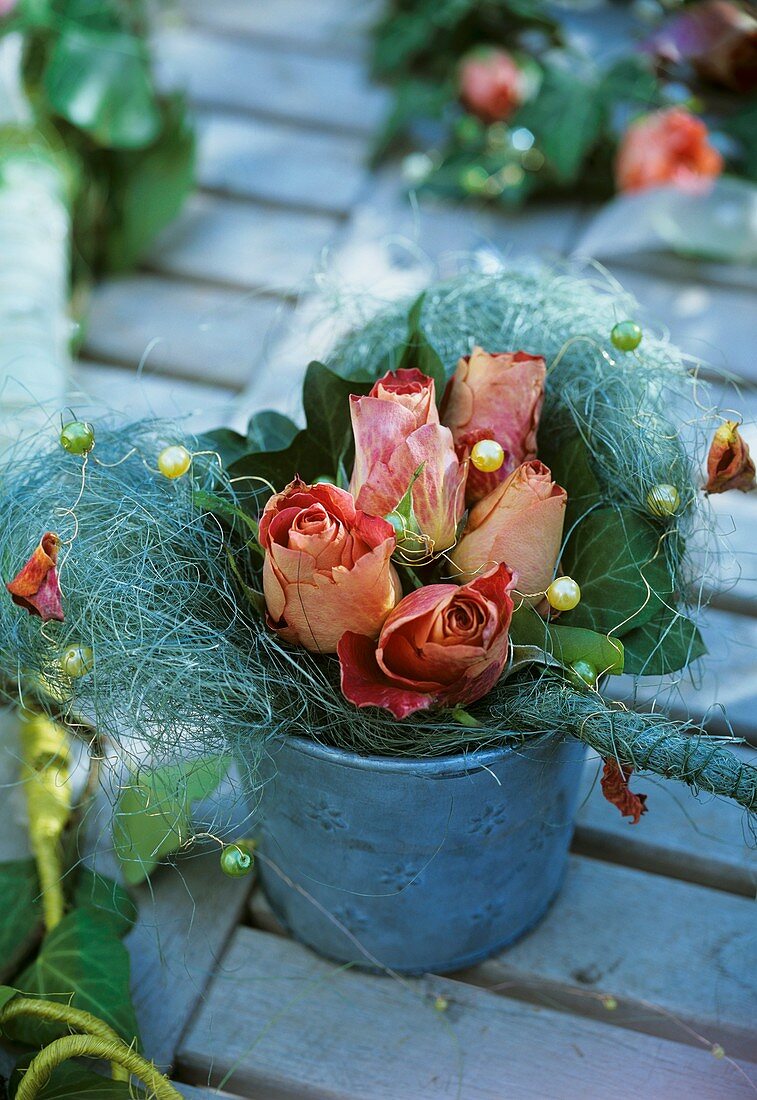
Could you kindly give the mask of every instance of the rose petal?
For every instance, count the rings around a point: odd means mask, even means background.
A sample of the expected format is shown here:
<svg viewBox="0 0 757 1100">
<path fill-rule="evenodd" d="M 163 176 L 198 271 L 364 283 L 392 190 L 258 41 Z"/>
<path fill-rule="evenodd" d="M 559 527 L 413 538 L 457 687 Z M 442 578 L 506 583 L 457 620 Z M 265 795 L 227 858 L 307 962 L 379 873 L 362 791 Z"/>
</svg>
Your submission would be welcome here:
<svg viewBox="0 0 757 1100">
<path fill-rule="evenodd" d="M 395 718 L 401 719 L 433 705 L 433 696 L 409 689 L 396 686 L 384 674 L 377 663 L 375 642 L 364 636 L 351 632 L 346 632 L 339 641 L 337 649 L 341 671 L 341 687 L 345 698 L 359 707 L 374 706 L 389 710 Z"/>
<path fill-rule="evenodd" d="M 44 621 L 54 620 L 64 621 L 62 599 L 56 567 L 60 544 L 60 538 L 54 532 L 45 532 L 30 558 L 14 578 L 5 585 L 12 597 L 14 603 L 26 609 L 30 614 L 37 615 Z"/>
<path fill-rule="evenodd" d="M 711 493 L 721 493 L 729 490 L 752 491 L 756 486 L 755 467 L 748 446 L 740 435 L 738 421 L 727 421 L 718 427 L 714 435 L 708 455 L 707 464 L 708 479 L 704 487 L 705 491 Z"/>
</svg>

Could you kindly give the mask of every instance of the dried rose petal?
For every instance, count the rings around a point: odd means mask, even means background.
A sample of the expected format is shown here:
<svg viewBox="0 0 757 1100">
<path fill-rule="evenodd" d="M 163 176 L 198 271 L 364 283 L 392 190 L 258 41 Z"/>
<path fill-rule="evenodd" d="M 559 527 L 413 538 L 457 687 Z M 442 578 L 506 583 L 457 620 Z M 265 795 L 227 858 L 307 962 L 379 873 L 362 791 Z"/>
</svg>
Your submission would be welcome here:
<svg viewBox="0 0 757 1100">
<path fill-rule="evenodd" d="M 603 775 L 601 781 L 601 787 L 604 797 L 618 808 L 622 816 L 632 818 L 632 824 L 637 824 L 643 814 L 647 812 L 646 801 L 647 796 L 643 794 L 637 794 L 629 790 L 628 783 L 633 772 L 632 766 L 621 765 L 613 758 L 609 758 L 604 761 Z"/>
<path fill-rule="evenodd" d="M 39 544 L 27 562 L 12 580 L 6 584 L 6 589 L 10 592 L 14 603 L 46 621 L 51 620 L 64 621 L 61 594 L 56 566 L 60 545 L 60 538 L 54 532 L 46 532 L 42 537 Z"/>
<path fill-rule="evenodd" d="M 754 489 L 757 483 L 755 477 L 755 466 L 747 445 L 740 435 L 738 421 L 726 421 L 718 427 L 714 435 L 708 455 L 707 464 L 707 481 L 704 487 L 705 491 L 711 493 L 720 493 L 733 489 L 747 492 Z"/>
</svg>

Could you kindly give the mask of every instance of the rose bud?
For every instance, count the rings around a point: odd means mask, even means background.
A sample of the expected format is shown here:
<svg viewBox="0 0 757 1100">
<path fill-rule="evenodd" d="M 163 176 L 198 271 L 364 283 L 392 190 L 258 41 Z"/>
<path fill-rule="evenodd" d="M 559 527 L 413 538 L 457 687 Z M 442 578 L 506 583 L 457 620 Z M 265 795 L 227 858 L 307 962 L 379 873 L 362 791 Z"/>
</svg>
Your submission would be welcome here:
<svg viewBox="0 0 757 1100">
<path fill-rule="evenodd" d="M 439 423 L 433 380 L 415 369 L 389 372 L 373 386 L 368 396 L 349 398 L 355 445 L 355 461 L 350 488 L 358 507 L 371 515 L 386 516 L 394 510 L 412 485 L 412 503 L 418 527 L 422 534 L 418 557 L 429 557 L 454 545 L 458 522 L 463 514 L 467 462 L 458 460 L 451 432 Z"/>
<path fill-rule="evenodd" d="M 561 546 L 567 496 L 566 491 L 553 481 L 550 471 L 540 461 L 532 460 L 521 465 L 502 483 L 472 508 L 462 538 L 451 554 L 451 560 L 460 572 L 460 579 L 465 581 L 498 563 L 504 563 L 518 575 L 518 594 L 534 598 L 530 601 L 538 605 L 554 576 Z"/>
<path fill-rule="evenodd" d="M 267 502 L 259 526 L 259 541 L 264 550 L 263 585 L 269 625 L 285 639 L 316 652 L 333 653 L 344 630 L 354 630 L 376 638 L 384 620 L 401 596 L 401 586 L 390 561 L 395 545 L 394 531 L 387 522 L 357 510 L 351 494 L 328 483 L 309 486 L 297 479 Z"/>
<path fill-rule="evenodd" d="M 707 458 L 707 481 L 704 488 L 707 493 L 720 493 L 733 489 L 748 492 L 756 488 L 755 464 L 750 454 L 749 447 L 740 435 L 737 421 L 726 421 L 718 427 L 714 435 Z"/>
<path fill-rule="evenodd" d="M 709 132 L 704 122 L 680 107 L 671 107 L 644 116 L 631 124 L 621 142 L 615 165 L 616 184 L 620 191 L 631 192 L 668 185 L 692 191 L 700 190 L 703 184 L 720 175 L 723 169 L 723 157 L 708 142 Z"/>
<path fill-rule="evenodd" d="M 459 71 L 459 92 L 461 101 L 466 109 L 485 123 L 490 123 L 507 120 L 521 103 L 524 97 L 524 78 L 519 68 L 509 53 L 501 49 L 492 49 L 484 51 L 477 51 L 462 60 Z"/>
<path fill-rule="evenodd" d="M 428 707 L 472 704 L 490 691 L 500 676 L 508 658 L 508 632 L 513 609 L 510 593 L 515 577 L 501 564 L 460 588 L 453 584 L 432 584 L 406 595 L 386 620 L 377 643 L 364 635 L 347 631 L 338 644 L 342 690 L 346 698 L 358 707 L 373 706 L 388 709 L 398 720 Z"/>
<path fill-rule="evenodd" d="M 757 88 L 757 20 L 752 11 L 726 0 L 703 0 L 689 6 L 669 20 L 646 44 L 646 48 L 663 64 L 690 65 L 701 78 L 740 93 L 748 93 Z"/>
<path fill-rule="evenodd" d="M 491 354 L 476 346 L 469 356 L 460 359 L 455 374 L 447 386 L 441 408 L 441 419 L 452 431 L 458 455 L 468 453 L 474 444 L 484 439 L 494 439 L 505 450 L 505 461 L 497 471 L 486 474 L 469 465 L 465 500 L 470 504 L 480 499 L 508 477 L 516 467 L 536 456 L 536 434 L 543 401 L 546 370 L 544 358 L 523 352 Z"/>
<path fill-rule="evenodd" d="M 64 621 L 61 592 L 57 572 L 57 561 L 61 543 L 58 535 L 52 532 L 45 532 L 30 558 L 13 579 L 5 585 L 12 597 L 14 603 L 26 609 L 30 614 L 39 616 L 43 621 L 55 620 Z"/>
</svg>

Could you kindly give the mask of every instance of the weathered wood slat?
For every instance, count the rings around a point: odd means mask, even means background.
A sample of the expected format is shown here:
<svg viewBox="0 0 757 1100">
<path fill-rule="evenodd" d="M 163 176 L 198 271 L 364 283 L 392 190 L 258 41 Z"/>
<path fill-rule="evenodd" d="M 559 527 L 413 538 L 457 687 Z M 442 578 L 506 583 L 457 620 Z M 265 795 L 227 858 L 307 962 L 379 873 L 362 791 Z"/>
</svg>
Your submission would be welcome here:
<svg viewBox="0 0 757 1100">
<path fill-rule="evenodd" d="M 216 852 L 193 858 L 182 859 L 179 864 L 159 869 L 150 884 L 136 889 L 135 895 L 139 908 L 138 922 L 126 939 L 132 966 L 132 994 L 145 1052 L 163 1070 L 171 1069 L 179 1040 L 212 975 L 219 966 L 225 947 L 244 911 L 251 884 L 250 880 L 229 879 L 220 872 Z"/>
<path fill-rule="evenodd" d="M 222 1093 L 215 1089 L 209 1089 L 188 1085 L 173 1081 L 172 1083 L 179 1093 L 188 1100 L 224 1100 L 224 1097 L 230 1097 L 231 1094 L 226 1093 Z"/>
<path fill-rule="evenodd" d="M 200 431 L 228 423 L 236 412 L 235 395 L 230 390 L 197 384 L 144 372 L 139 376 L 132 370 L 78 361 L 75 367 L 70 401 L 76 407 L 77 415 L 91 418 L 114 415 L 120 420 L 131 420 L 143 417 L 173 418 L 180 417 L 190 431 Z"/>
<path fill-rule="evenodd" d="M 757 619 L 709 609 L 702 618 L 702 633 L 709 653 L 688 670 L 665 677 L 642 678 L 635 682 L 627 676 L 610 679 L 606 695 L 643 711 L 653 704 L 655 708 L 680 719 L 691 718 L 698 722 L 703 721 L 710 732 L 721 734 L 733 733 L 750 741 L 757 741 Z"/>
<path fill-rule="evenodd" d="M 224 1087 L 251 1100 L 385 1100 L 463 1097 L 483 1100 L 554 1100 L 570 1100 L 601 1095 L 609 1100 L 625 1100 L 641 1081 L 646 1095 L 678 1100 L 752 1096 L 751 1086 L 736 1066 L 715 1059 L 708 1052 L 494 996 L 457 982 L 439 978 L 402 982 L 343 970 L 288 940 L 242 927 L 234 937 L 201 1008 L 181 1044 L 178 1057 L 179 1075 L 188 1080 L 219 1082 L 229 1075 Z M 445 997 L 449 1005 L 443 1013 L 433 1007 L 437 995 Z"/>
<path fill-rule="evenodd" d="M 267 354 L 275 323 L 283 321 L 289 310 L 282 302 L 249 294 L 178 282 L 142 275 L 110 280 L 96 288 L 93 296 L 85 351 L 92 359 L 137 365 L 144 357 L 145 369 L 232 388 L 242 388 Z"/>
<path fill-rule="evenodd" d="M 195 195 L 188 203 L 181 216 L 159 238 L 148 259 L 148 266 L 162 273 L 226 284 L 233 287 L 260 288 L 286 293 L 298 293 L 340 223 L 332 216 L 256 206 L 247 202 L 231 201 L 208 195 Z"/>
<path fill-rule="evenodd" d="M 598 757 L 587 762 L 573 851 L 599 859 L 755 898 L 757 894 L 757 852 L 744 811 L 731 802 L 702 795 L 695 802 L 689 792 L 680 785 L 657 781 L 646 775 L 634 776 L 632 788 L 648 794 L 648 813 L 634 826 L 603 798 L 599 782 L 601 767 Z M 757 750 L 736 747 L 735 752 L 748 763 L 757 764 Z"/>
<path fill-rule="evenodd" d="M 358 196 L 365 179 L 365 150 L 363 142 L 350 135 L 318 133 L 242 116 L 199 115 L 198 122 L 198 180 L 203 187 L 228 195 L 342 215 L 347 214 Z"/>
<path fill-rule="evenodd" d="M 754 301 L 753 292 L 746 288 L 702 283 L 695 279 L 671 280 L 627 268 L 617 272 L 618 278 L 660 322 L 668 327 L 673 341 L 688 354 L 702 360 L 715 369 L 731 371 L 753 384 L 757 382 L 757 368 L 752 354 Z"/>
<path fill-rule="evenodd" d="M 386 96 L 377 86 L 369 84 L 364 64 L 356 59 L 337 57 L 326 58 L 276 50 L 248 41 L 210 35 L 205 31 L 183 28 L 162 33 L 156 44 L 162 82 L 186 88 L 190 99 L 202 106 L 249 112 L 303 125 L 372 135 L 385 108 Z"/>
<path fill-rule="evenodd" d="M 619 1005 L 610 1018 L 617 1025 L 699 1045 L 701 1035 L 707 1043 L 721 1043 L 731 1055 L 750 1058 L 757 1052 L 757 994 L 747 960 L 755 958 L 757 934 L 753 901 L 656 875 L 573 856 L 563 890 L 540 927 L 503 954 L 463 973 L 465 980 L 537 1003 L 608 1020 L 602 996 L 613 996 Z"/>
<path fill-rule="evenodd" d="M 318 5 L 309 0 L 279 0 L 274 4 L 261 0 L 224 0 L 223 4 L 209 5 L 202 0 L 184 0 L 182 7 L 184 13 L 193 23 L 214 30 L 239 36 L 243 35 L 289 47 L 340 54 L 364 53 L 366 49 L 362 34 L 378 16 L 380 8 L 376 0 L 363 0 L 357 5 L 346 0 L 319 0 Z"/>
</svg>

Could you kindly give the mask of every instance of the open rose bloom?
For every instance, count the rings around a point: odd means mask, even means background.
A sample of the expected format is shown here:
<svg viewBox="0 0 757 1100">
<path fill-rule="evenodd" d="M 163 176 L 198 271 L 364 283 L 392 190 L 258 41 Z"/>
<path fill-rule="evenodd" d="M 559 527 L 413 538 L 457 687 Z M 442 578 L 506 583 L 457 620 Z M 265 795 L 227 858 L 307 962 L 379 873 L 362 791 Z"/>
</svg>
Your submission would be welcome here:
<svg viewBox="0 0 757 1100">
<path fill-rule="evenodd" d="M 617 187 L 621 192 L 636 192 L 655 187 L 672 186 L 694 192 L 702 190 L 723 171 L 723 157 L 710 143 L 706 123 L 680 107 L 672 107 L 651 113 L 633 122 L 623 137 L 616 160 L 615 171 Z"/>
<path fill-rule="evenodd" d="M 269 624 L 283 639 L 323 655 L 338 651 L 344 695 L 358 707 L 382 707 L 400 719 L 418 710 L 475 702 L 492 689 L 508 663 L 510 622 L 516 601 L 544 605 L 545 591 L 557 572 L 567 495 L 535 457 L 546 370 L 543 357 L 523 351 L 489 352 L 477 347 L 459 363 L 445 393 L 440 417 L 434 380 L 413 367 L 388 372 L 365 394 L 348 399 L 355 453 L 349 491 L 326 484 L 307 485 L 297 479 L 268 502 L 260 520 L 259 541 L 265 552 L 263 582 Z M 470 458 L 474 445 L 484 439 L 499 443 L 503 460 L 500 470 L 482 473 Z M 415 559 L 408 556 L 407 545 L 417 545 L 424 551 Z"/>
</svg>

